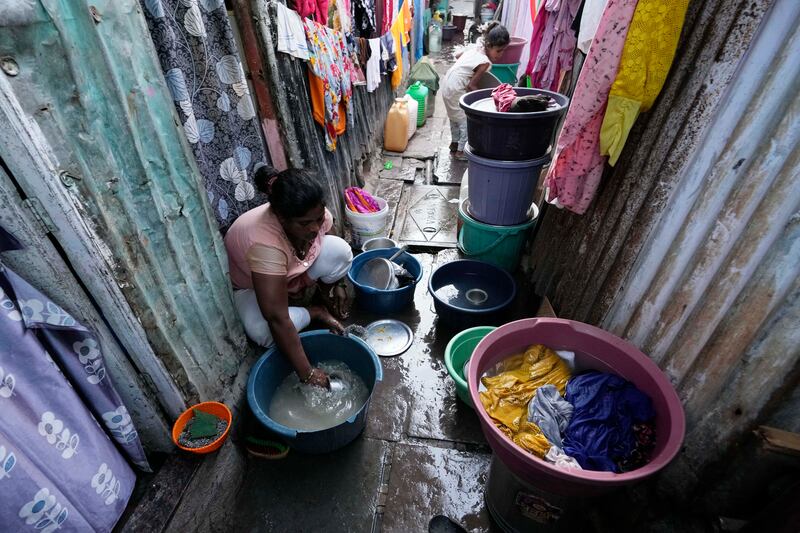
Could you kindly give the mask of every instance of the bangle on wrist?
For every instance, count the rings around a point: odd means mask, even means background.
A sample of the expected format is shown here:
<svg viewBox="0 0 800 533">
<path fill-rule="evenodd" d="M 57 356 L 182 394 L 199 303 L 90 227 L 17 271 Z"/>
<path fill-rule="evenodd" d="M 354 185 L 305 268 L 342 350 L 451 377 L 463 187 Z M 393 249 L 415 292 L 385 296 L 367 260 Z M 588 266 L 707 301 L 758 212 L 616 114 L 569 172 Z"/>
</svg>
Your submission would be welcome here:
<svg viewBox="0 0 800 533">
<path fill-rule="evenodd" d="M 312 367 L 308 374 L 305 378 L 300 378 L 300 382 L 304 384 L 309 382 L 312 378 L 316 370 L 316 368 Z"/>
</svg>

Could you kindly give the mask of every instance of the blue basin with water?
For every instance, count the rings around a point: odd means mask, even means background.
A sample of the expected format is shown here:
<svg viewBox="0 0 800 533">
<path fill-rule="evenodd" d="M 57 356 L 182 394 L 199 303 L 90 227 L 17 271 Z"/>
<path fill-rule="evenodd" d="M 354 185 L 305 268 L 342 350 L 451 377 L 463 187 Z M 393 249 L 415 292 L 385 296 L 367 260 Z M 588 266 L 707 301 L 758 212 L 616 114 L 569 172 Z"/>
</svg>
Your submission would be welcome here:
<svg viewBox="0 0 800 533">
<path fill-rule="evenodd" d="M 383 376 L 381 363 L 378 357 L 366 343 L 357 337 L 336 335 L 326 330 L 317 330 L 299 334 L 304 349 L 311 363 L 316 365 L 320 362 L 333 359 L 344 362 L 352 371 L 360 376 L 370 393 L 363 407 L 349 419 L 335 427 L 318 431 L 305 431 L 293 429 L 276 422 L 269 417 L 269 409 L 274 392 L 293 369 L 285 356 L 273 345 L 254 365 L 249 376 L 247 388 L 247 398 L 250 409 L 258 420 L 269 430 L 287 440 L 290 446 L 297 451 L 314 454 L 327 453 L 343 447 L 355 439 L 363 431 L 372 393 L 377 382 L 381 381 Z"/>
<path fill-rule="evenodd" d="M 481 261 L 469 260 L 458 260 L 441 265 L 430 276 L 428 289 L 434 300 L 435 309 L 441 322 L 450 327 L 464 329 L 477 326 L 496 325 L 502 321 L 505 313 L 516 296 L 516 283 L 509 273 L 499 267 Z"/>
<path fill-rule="evenodd" d="M 388 249 L 375 249 L 364 252 L 355 257 L 348 273 L 348 278 L 354 286 L 357 304 L 366 311 L 377 314 L 385 314 L 399 311 L 407 307 L 413 301 L 415 289 L 422 277 L 422 265 L 415 257 L 405 252 L 394 261 L 405 268 L 414 278 L 413 283 L 401 288 L 389 290 L 381 290 L 361 284 L 356 281 L 359 273 L 368 260 L 378 257 L 389 259 L 399 248 L 390 248 Z"/>
</svg>

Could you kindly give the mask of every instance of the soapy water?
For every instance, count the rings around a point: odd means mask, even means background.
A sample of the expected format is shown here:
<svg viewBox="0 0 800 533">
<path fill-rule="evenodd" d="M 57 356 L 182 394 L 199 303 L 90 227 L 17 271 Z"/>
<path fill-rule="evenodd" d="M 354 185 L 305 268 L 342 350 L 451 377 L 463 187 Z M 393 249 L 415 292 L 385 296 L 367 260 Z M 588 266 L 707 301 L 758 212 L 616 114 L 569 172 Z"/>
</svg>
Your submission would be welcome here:
<svg viewBox="0 0 800 533">
<path fill-rule="evenodd" d="M 292 371 L 278 387 L 273 396 L 269 410 L 269 417 L 276 422 L 290 428 L 302 431 L 319 431 L 337 426 L 358 412 L 366 402 L 369 396 L 369 391 L 363 380 L 341 361 L 325 361 L 316 366 L 328 374 L 332 381 L 340 384 L 328 390 L 314 385 L 301 383 L 296 373 Z"/>
</svg>

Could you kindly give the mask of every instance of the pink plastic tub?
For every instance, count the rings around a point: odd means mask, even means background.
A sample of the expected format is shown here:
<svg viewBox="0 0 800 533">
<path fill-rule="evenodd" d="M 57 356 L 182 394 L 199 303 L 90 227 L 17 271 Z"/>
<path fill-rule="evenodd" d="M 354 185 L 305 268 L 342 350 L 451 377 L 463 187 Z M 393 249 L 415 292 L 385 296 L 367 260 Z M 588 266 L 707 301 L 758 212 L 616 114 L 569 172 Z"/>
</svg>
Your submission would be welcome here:
<svg viewBox="0 0 800 533">
<path fill-rule="evenodd" d="M 572 320 L 549 318 L 535 318 L 517 321 L 499 327 L 484 338 L 475 349 L 468 370 L 469 393 L 478 413 L 484 435 L 498 458 L 520 479 L 544 490 L 566 496 L 588 496 L 640 481 L 653 475 L 667 465 L 679 451 L 685 434 L 685 421 L 683 409 L 677 394 L 667 378 L 656 364 L 631 344 L 601 329 Z M 592 369 L 614 373 L 630 381 L 651 398 L 656 414 L 656 446 L 650 462 L 642 468 L 619 474 L 607 472 L 569 470 L 554 466 L 518 447 L 497 428 L 482 406 L 478 390 L 479 377 L 498 362 L 509 356 L 522 351 L 532 344 L 543 344 L 553 349 L 575 351 L 577 372 Z"/>
<path fill-rule="evenodd" d="M 517 37 L 511 37 L 510 41 L 503 53 L 500 59 L 497 63 L 502 64 L 512 64 L 519 63 L 524 47 L 528 44 L 528 39 Z"/>
</svg>

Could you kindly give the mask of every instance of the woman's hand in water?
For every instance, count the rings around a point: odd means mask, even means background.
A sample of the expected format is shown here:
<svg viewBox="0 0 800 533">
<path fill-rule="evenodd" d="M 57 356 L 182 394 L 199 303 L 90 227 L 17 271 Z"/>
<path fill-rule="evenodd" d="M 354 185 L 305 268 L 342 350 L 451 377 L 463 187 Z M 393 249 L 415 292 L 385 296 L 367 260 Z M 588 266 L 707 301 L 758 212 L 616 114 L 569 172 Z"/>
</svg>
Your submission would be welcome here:
<svg viewBox="0 0 800 533">
<path fill-rule="evenodd" d="M 308 308 L 311 319 L 319 321 L 325 324 L 332 332 L 340 335 L 344 335 L 344 328 L 340 322 L 323 306 L 319 306 L 315 305 Z"/>
<path fill-rule="evenodd" d="M 312 368 L 311 373 L 305 381 L 305 383 L 324 388 L 329 390 L 330 386 L 329 376 L 322 370 L 318 368 Z"/>
</svg>

